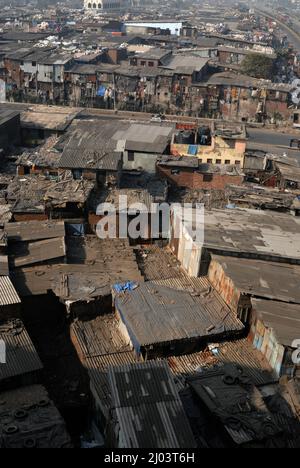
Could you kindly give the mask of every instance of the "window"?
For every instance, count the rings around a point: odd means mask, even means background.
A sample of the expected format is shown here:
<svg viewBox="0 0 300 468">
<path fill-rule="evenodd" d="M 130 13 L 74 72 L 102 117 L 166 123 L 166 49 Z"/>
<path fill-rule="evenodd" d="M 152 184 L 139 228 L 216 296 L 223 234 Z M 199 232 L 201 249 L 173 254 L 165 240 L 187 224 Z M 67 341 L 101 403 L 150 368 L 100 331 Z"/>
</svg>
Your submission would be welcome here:
<svg viewBox="0 0 300 468">
<path fill-rule="evenodd" d="M 176 169 L 173 169 L 171 172 L 172 175 L 180 175 L 180 170 Z"/>
<path fill-rule="evenodd" d="M 204 174 L 203 177 L 203 182 L 211 182 L 213 179 L 213 174 Z"/>
<path fill-rule="evenodd" d="M 153 61 L 149 61 L 148 64 L 149 67 L 154 67 L 154 62 Z"/>
<path fill-rule="evenodd" d="M 210 164 L 214 163 L 213 162 L 213 159 L 207 159 L 207 163 Z"/>
<path fill-rule="evenodd" d="M 134 156 L 134 152 L 132 151 L 128 151 L 128 161 L 133 162 L 134 162 L 135 158 Z"/>
<path fill-rule="evenodd" d="M 220 159 L 216 159 L 216 164 L 222 164 L 222 160 Z"/>
<path fill-rule="evenodd" d="M 225 165 L 230 165 L 231 161 L 230 163 L 230 160 L 225 160 Z"/>
<path fill-rule="evenodd" d="M 36 62 L 34 60 L 32 63 L 32 67 L 36 67 Z"/>
<path fill-rule="evenodd" d="M 76 169 L 72 171 L 73 173 L 73 178 L 76 180 L 80 180 L 82 177 L 83 171 L 80 169 Z"/>
<path fill-rule="evenodd" d="M 237 160 L 235 161 L 235 165 L 241 165 L 241 161 Z"/>
<path fill-rule="evenodd" d="M 141 66 L 146 66 L 146 61 L 141 61 Z"/>
</svg>

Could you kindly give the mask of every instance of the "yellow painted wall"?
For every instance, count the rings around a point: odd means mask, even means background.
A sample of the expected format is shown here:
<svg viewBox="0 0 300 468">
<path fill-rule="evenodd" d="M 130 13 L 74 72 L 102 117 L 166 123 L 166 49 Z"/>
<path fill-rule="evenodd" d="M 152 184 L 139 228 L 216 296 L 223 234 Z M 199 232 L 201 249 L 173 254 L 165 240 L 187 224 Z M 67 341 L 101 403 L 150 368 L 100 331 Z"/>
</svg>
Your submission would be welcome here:
<svg viewBox="0 0 300 468">
<path fill-rule="evenodd" d="M 231 164 L 233 165 L 238 163 L 242 168 L 244 164 L 244 156 L 246 148 L 246 141 L 240 140 L 233 141 L 233 148 L 231 147 L 229 142 L 219 137 L 214 137 L 212 143 L 210 147 L 198 145 L 198 151 L 196 155 L 201 161 L 202 163 L 223 164 Z M 188 153 L 189 147 L 191 145 L 177 144 L 171 144 L 171 154 L 178 156 L 194 156 Z"/>
</svg>

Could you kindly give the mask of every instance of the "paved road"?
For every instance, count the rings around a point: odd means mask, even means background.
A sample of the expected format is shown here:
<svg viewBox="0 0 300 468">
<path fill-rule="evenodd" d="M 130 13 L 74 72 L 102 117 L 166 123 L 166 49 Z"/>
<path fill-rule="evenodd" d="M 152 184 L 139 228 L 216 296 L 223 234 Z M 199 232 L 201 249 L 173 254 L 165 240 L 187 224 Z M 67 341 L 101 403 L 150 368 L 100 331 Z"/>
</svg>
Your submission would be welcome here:
<svg viewBox="0 0 300 468">
<path fill-rule="evenodd" d="M 294 47 L 299 53 L 300 51 L 300 22 L 295 18 L 291 17 L 292 23 L 293 21 L 293 26 L 290 28 L 279 20 L 276 16 L 276 13 L 258 8 L 256 7 L 256 11 L 261 15 L 263 15 L 275 20 L 276 20 L 281 29 L 287 36 L 289 41 Z"/>
<path fill-rule="evenodd" d="M 283 133 L 272 130 L 262 129 L 249 129 L 248 127 L 247 131 L 250 142 L 255 142 L 260 144 L 264 144 L 278 146 L 289 146 L 291 138 L 296 138 L 300 139 L 300 129 L 298 130 L 295 129 L 292 133 Z"/>
<path fill-rule="evenodd" d="M 282 155 L 285 153 L 292 158 L 296 158 L 300 160 L 300 150 L 295 148 L 291 149 L 289 147 L 291 138 L 295 138 L 300 139 L 300 130 L 296 130 L 291 133 L 274 132 L 270 130 L 264 129 L 247 129 L 248 138 L 249 138 L 247 145 L 248 150 L 259 150 L 270 153 Z"/>
</svg>

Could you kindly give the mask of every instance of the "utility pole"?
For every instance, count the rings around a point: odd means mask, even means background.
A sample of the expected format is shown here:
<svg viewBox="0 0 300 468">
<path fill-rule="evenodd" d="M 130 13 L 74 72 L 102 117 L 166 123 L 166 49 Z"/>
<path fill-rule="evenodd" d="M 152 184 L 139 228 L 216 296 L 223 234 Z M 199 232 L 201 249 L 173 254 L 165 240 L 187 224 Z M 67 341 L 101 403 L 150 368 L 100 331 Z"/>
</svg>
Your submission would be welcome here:
<svg viewBox="0 0 300 468">
<path fill-rule="evenodd" d="M 114 97 L 113 102 L 114 100 L 114 112 L 117 113 L 117 109 L 116 96 L 116 87 L 115 78 L 115 74 L 113 71 L 113 83 Z"/>
</svg>

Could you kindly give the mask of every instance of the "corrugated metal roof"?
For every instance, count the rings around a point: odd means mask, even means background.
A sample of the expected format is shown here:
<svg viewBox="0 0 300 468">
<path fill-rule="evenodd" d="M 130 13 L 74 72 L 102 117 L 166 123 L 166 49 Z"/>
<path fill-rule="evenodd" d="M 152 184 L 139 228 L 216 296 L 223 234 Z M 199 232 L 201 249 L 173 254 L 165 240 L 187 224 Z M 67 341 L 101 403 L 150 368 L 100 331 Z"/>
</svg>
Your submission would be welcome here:
<svg viewBox="0 0 300 468">
<path fill-rule="evenodd" d="M 101 148 L 97 147 L 93 150 L 83 149 L 76 150 L 73 148 L 69 148 L 67 147 L 64 151 L 58 163 L 58 167 L 64 168 L 83 169 L 92 169 L 110 171 L 117 171 L 122 160 L 122 153 L 114 151 L 110 151 L 108 152 L 104 149 L 102 152 Z"/>
<path fill-rule="evenodd" d="M 207 351 L 202 351 L 186 355 L 178 356 L 174 356 L 167 358 L 168 363 L 176 379 L 177 388 L 181 389 L 185 387 L 186 383 L 186 379 L 200 374 L 206 369 L 216 366 L 221 367 L 227 364 L 233 364 L 245 370 L 255 385 L 260 386 L 272 383 L 277 382 L 278 378 L 265 358 L 258 350 L 254 349 L 252 345 L 248 340 L 243 338 L 235 341 L 216 344 L 216 348 L 217 354 Z"/>
<path fill-rule="evenodd" d="M 38 355 L 32 342 L 23 324 L 20 320 L 16 320 L 0 325 L 0 339 L 3 340 L 6 346 L 6 364 L 0 366 L 0 382 L 10 378 L 36 372 L 42 369 L 43 367 Z"/>
<path fill-rule="evenodd" d="M 0 306 L 4 306 L 16 304 L 19 304 L 21 301 L 9 277 L 7 276 L 0 276 Z"/>
<path fill-rule="evenodd" d="M 9 275 L 8 256 L 4 255 L 0 255 L 0 275 L 7 276 Z"/>
<path fill-rule="evenodd" d="M 229 365 L 221 369 L 206 371 L 194 378 L 190 379 L 190 384 L 196 394 L 214 416 L 222 423 L 234 442 L 238 445 L 257 440 L 258 441 L 268 439 L 281 434 L 281 428 L 277 425 L 275 420 L 265 404 L 261 394 L 258 389 L 254 386 L 245 369 L 239 369 L 235 366 Z"/>
<path fill-rule="evenodd" d="M 96 393 L 103 406 L 108 410 L 111 408 L 111 392 L 108 381 L 108 371 L 109 367 L 123 366 L 123 365 L 136 362 L 135 354 L 131 351 L 126 351 L 124 352 L 116 353 L 93 357 L 91 358 L 86 358 L 83 363 L 88 372 L 92 387 Z"/>
<path fill-rule="evenodd" d="M 177 340 L 196 339 L 202 337 L 210 337 L 241 332 L 244 328 L 241 322 L 221 299 L 217 297 L 210 286 L 204 291 L 202 284 L 200 291 L 189 292 L 185 290 L 181 282 L 181 290 L 159 285 L 160 282 L 149 282 L 140 285 L 133 291 L 117 295 L 115 303 L 117 309 L 131 336 L 134 336 L 141 346 L 151 345 L 155 343 L 173 342 Z M 166 280 L 165 284 L 176 284 L 178 280 Z"/>
<path fill-rule="evenodd" d="M 122 352 L 131 350 L 131 348 L 125 340 L 119 330 L 117 318 L 113 315 L 104 315 L 90 321 L 76 321 L 71 326 L 71 331 L 73 342 L 75 339 L 75 347 L 83 358 L 104 356 L 109 354 Z"/>
<path fill-rule="evenodd" d="M 245 370 L 250 377 L 255 386 L 260 386 L 278 381 L 278 377 L 273 370 L 261 352 L 253 348 L 252 344 L 246 339 L 236 341 L 221 343 L 219 349 L 218 359 L 224 364 L 229 363 L 236 365 Z"/>
<path fill-rule="evenodd" d="M 112 404 L 127 448 L 190 448 L 195 447 L 194 437 L 191 430 L 169 368 L 166 362 L 158 362 L 151 361 L 144 363 L 137 363 L 109 369 L 108 375 L 112 397 Z"/>
</svg>

